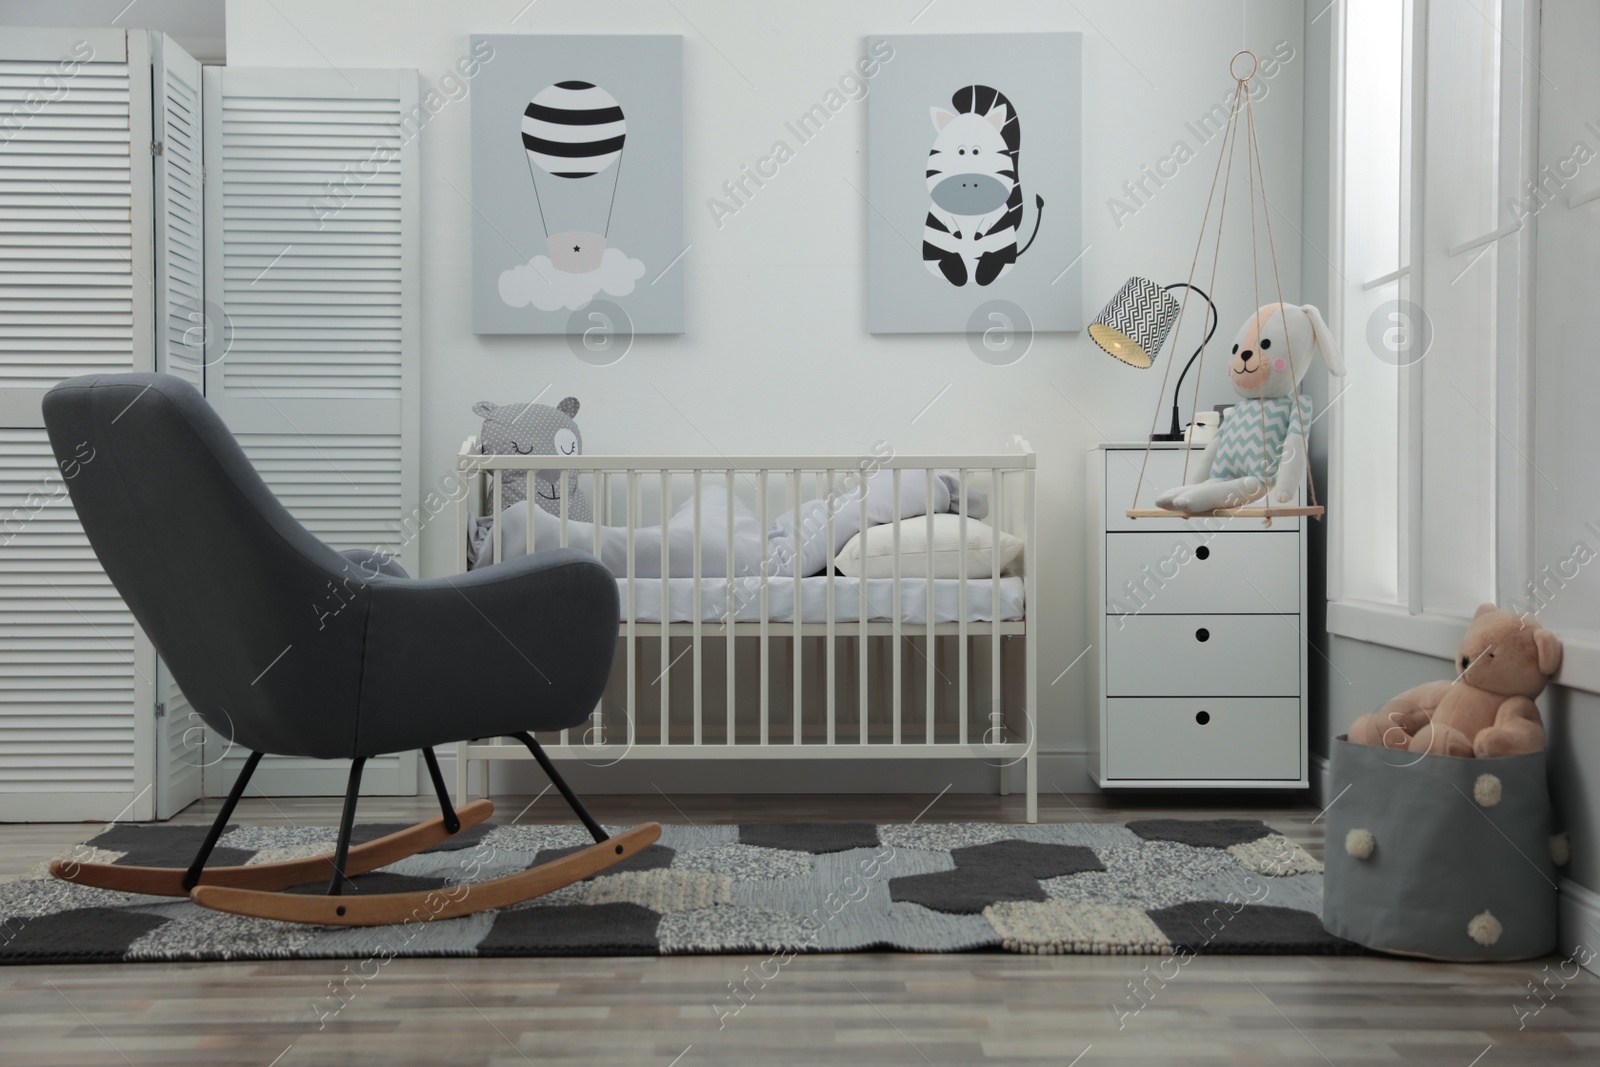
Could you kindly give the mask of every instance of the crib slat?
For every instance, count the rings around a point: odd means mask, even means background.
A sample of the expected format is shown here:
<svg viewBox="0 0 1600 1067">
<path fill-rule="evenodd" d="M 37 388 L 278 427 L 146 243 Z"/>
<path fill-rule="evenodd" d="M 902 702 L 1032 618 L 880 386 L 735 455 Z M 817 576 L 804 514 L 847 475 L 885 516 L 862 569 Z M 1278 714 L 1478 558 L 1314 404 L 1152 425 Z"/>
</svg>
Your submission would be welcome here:
<svg viewBox="0 0 1600 1067">
<path fill-rule="evenodd" d="M 992 546 L 991 557 L 990 701 L 988 735 L 1004 743 L 1004 712 L 1001 703 L 1000 585 L 999 544 L 1004 517 L 1002 492 L 1003 480 L 1001 470 L 995 467 L 990 473 L 991 499 L 989 513 Z M 1010 777 L 1002 770 L 1002 793 Z"/>
<path fill-rule="evenodd" d="M 601 536 L 600 532 L 602 523 L 601 510 L 603 502 L 609 509 L 609 473 L 594 470 L 591 477 L 593 554 L 597 560 L 602 558 Z M 592 716 L 594 725 L 593 732 L 595 746 L 605 744 L 604 729 L 604 693 L 597 704 Z"/>
<path fill-rule="evenodd" d="M 661 603 L 659 615 L 663 623 L 670 623 L 670 541 L 666 529 L 671 505 L 670 472 L 662 469 L 659 473 L 660 511 L 660 559 Z M 660 744 L 667 745 L 669 738 L 670 714 L 670 691 L 671 649 L 670 626 L 662 625 L 660 636 L 661 671 L 657 681 L 659 687 Z"/>
<path fill-rule="evenodd" d="M 502 559 L 502 528 L 504 524 L 502 520 L 503 496 L 503 471 L 496 469 L 493 473 L 493 499 L 492 550 L 491 563 L 499 563 Z"/>
<path fill-rule="evenodd" d="M 860 567 L 856 581 L 860 602 L 858 606 L 858 636 L 856 644 L 858 671 L 858 706 L 857 711 L 860 745 L 868 744 L 868 722 L 869 692 L 868 669 L 869 652 L 868 621 L 871 614 L 866 564 L 868 559 L 868 519 L 866 474 L 858 468 L 859 516 L 858 530 L 860 538 Z"/>
<path fill-rule="evenodd" d="M 830 747 L 836 742 L 836 684 L 835 665 L 836 653 L 835 630 L 835 569 L 832 558 L 832 553 L 835 543 L 835 470 L 829 469 L 826 473 L 826 492 L 823 497 L 826 514 L 826 546 L 829 557 L 825 568 L 826 578 L 826 675 L 826 742 Z"/>
<path fill-rule="evenodd" d="M 637 706 L 638 692 L 636 687 L 637 671 L 637 644 L 635 582 L 635 531 L 637 524 L 636 508 L 638 472 L 632 468 L 625 471 L 627 500 L 626 504 L 627 664 L 627 706 L 628 742 L 630 746 L 635 743 L 637 728 L 635 710 Z"/>
<path fill-rule="evenodd" d="M 897 629 L 893 641 L 892 661 L 893 679 L 892 688 L 893 710 L 892 735 L 894 744 L 898 746 L 902 741 L 902 653 L 905 639 L 898 629 L 903 623 L 901 604 L 901 575 L 900 571 L 901 523 L 899 503 L 901 499 L 902 471 L 898 468 L 894 468 L 891 475 L 894 504 L 892 523 L 892 547 L 891 560 L 893 584 L 892 589 L 892 603 L 893 621 Z"/>
<path fill-rule="evenodd" d="M 1022 471 L 1023 493 L 1023 530 L 1025 561 L 1025 679 L 1025 702 L 1024 715 L 1027 726 L 1028 750 L 1026 760 L 1026 818 L 1029 823 L 1037 821 L 1038 731 L 1037 653 L 1038 631 L 1038 594 L 1036 480 L 1036 468 L 1030 464 Z"/>
<path fill-rule="evenodd" d="M 968 734 L 967 720 L 968 714 L 968 625 L 967 610 L 968 592 L 967 588 L 968 512 L 967 495 L 968 469 L 964 467 L 958 470 L 959 510 L 958 562 L 958 681 L 959 691 L 958 702 L 959 716 L 958 737 L 961 744 L 966 745 Z"/>
<path fill-rule="evenodd" d="M 736 690 L 735 630 L 736 608 L 735 596 L 734 517 L 734 470 L 728 469 L 725 478 L 725 489 L 727 496 L 726 519 L 726 559 L 727 591 L 724 615 L 724 622 L 726 638 L 726 679 L 725 686 L 726 744 L 736 744 L 735 694 Z"/>
<path fill-rule="evenodd" d="M 757 474 L 758 513 L 761 535 L 761 553 L 759 577 L 760 638 L 760 704 L 759 744 L 769 745 L 770 725 L 770 654 L 769 543 L 767 539 L 769 472 L 763 468 Z"/>
<path fill-rule="evenodd" d="M 701 508 L 702 472 L 698 467 L 693 473 L 693 577 L 694 581 L 693 596 L 692 668 L 693 672 L 693 742 L 697 747 L 703 743 L 702 698 L 703 693 L 702 674 L 702 564 L 701 559 L 702 537 L 702 512 Z"/>
<path fill-rule="evenodd" d="M 558 484 L 559 547 L 568 547 L 568 486 L 566 480 L 566 470 L 558 471 Z M 528 554 L 533 554 L 534 530 L 533 496 L 536 491 L 533 476 L 534 472 L 530 471 L 526 482 L 530 491 L 528 498 L 529 508 L 527 517 L 528 539 Z M 559 734 L 561 746 L 565 747 L 570 744 L 568 729 L 562 729 Z"/>
<path fill-rule="evenodd" d="M 801 607 L 802 603 L 800 553 L 803 536 L 803 530 L 799 521 L 801 470 L 797 469 L 789 473 L 789 510 L 794 519 L 794 550 L 792 563 L 793 621 L 797 624 L 802 622 Z M 793 668 L 792 689 L 792 714 L 793 726 L 792 743 L 798 745 L 802 740 L 802 688 L 803 640 L 797 627 L 791 639 Z"/>
<path fill-rule="evenodd" d="M 535 549 L 535 517 L 534 512 L 535 502 L 531 492 L 524 500 L 525 518 L 525 543 L 524 548 L 526 554 L 532 555 Z"/>
<path fill-rule="evenodd" d="M 925 525 L 927 545 L 925 552 L 925 598 L 926 654 L 924 718 L 925 744 L 934 744 L 934 709 L 937 695 L 935 658 L 936 654 L 933 547 L 934 533 L 934 471 L 932 467 L 925 469 Z"/>
<path fill-rule="evenodd" d="M 568 472 L 564 469 L 558 472 L 560 478 L 559 503 L 559 546 L 564 548 L 569 546 L 568 519 L 570 488 L 567 481 Z"/>
</svg>

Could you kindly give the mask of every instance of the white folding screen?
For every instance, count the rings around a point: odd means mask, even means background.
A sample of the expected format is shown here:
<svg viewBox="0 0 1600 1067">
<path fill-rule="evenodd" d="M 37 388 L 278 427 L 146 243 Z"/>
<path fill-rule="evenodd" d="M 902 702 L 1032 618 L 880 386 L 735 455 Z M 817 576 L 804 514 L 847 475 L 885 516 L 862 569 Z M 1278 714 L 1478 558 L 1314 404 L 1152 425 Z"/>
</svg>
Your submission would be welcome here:
<svg viewBox="0 0 1600 1067">
<path fill-rule="evenodd" d="M 199 63 L 166 35 L 152 35 L 153 202 L 155 257 L 155 303 L 154 348 L 157 369 L 177 376 L 204 390 L 205 335 L 208 329 L 203 287 L 203 161 L 201 137 L 201 69 Z M 157 721 L 155 784 L 157 818 L 171 817 L 203 794 L 202 769 L 208 757 L 204 725 L 163 663 L 158 663 L 159 714 Z M 214 760 L 221 755 L 214 744 L 209 753 Z"/>
<path fill-rule="evenodd" d="M 44 391 L 62 379 L 85 373 L 148 370 L 152 365 L 150 94 L 147 35 L 116 30 L 10 30 L 0 40 L 0 525 L 0 820 L 148 818 L 153 814 L 155 659 L 152 648 L 102 571 L 74 515 L 63 480 L 75 472 L 58 468 L 45 435 L 39 403 Z M 95 462 L 95 441 L 78 446 L 82 462 Z"/>
<path fill-rule="evenodd" d="M 273 491 L 311 531 L 338 549 L 385 547 L 414 573 L 418 551 L 405 516 L 417 506 L 418 391 L 416 387 L 418 331 L 417 78 L 415 71 L 208 68 L 204 73 L 205 231 L 205 300 L 213 315 L 204 361 L 206 392 Z M 255 780 L 263 792 L 340 793 L 346 767 L 307 760 L 265 760 Z M 369 761 L 364 779 L 370 792 L 412 794 L 416 783 L 415 754 Z M 208 769 L 208 793 L 232 781 L 243 754 L 236 751 Z"/>
</svg>

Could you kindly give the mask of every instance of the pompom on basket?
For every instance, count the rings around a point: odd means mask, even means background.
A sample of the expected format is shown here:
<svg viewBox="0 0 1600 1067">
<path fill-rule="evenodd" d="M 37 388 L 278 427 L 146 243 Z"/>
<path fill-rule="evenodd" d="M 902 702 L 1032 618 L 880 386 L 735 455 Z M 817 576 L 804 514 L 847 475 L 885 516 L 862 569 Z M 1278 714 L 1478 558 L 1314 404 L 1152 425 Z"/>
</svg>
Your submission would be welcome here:
<svg viewBox="0 0 1600 1067">
<path fill-rule="evenodd" d="M 1553 834 L 1544 752 L 1501 758 L 1470 759 L 1351 744 L 1343 734 L 1334 740 L 1331 762 L 1331 804 L 1327 810 L 1323 921 L 1327 932 L 1382 952 L 1458 962 L 1507 961 L 1540 957 L 1556 950 L 1558 938 L 1557 841 Z"/>
</svg>

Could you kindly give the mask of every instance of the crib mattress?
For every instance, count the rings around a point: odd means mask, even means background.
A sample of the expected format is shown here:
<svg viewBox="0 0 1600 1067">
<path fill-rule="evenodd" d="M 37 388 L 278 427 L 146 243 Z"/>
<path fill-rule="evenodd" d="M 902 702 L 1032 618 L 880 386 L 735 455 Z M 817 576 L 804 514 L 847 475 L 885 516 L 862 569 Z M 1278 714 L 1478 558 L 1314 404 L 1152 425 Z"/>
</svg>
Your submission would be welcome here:
<svg viewBox="0 0 1600 1067">
<path fill-rule="evenodd" d="M 894 578 L 860 579 L 834 576 L 834 620 L 839 623 L 859 622 L 865 607 L 867 621 L 894 621 Z M 760 578 L 734 579 L 733 611 L 729 613 L 729 589 L 726 579 L 702 579 L 700 620 L 719 623 L 729 616 L 735 622 L 759 622 L 762 617 Z M 695 578 L 667 579 L 668 618 L 663 620 L 663 591 L 661 578 L 635 580 L 634 619 L 641 622 L 693 622 Z M 1009 621 L 1023 618 L 1025 582 L 1018 576 L 1001 577 L 997 608 L 991 579 L 967 579 L 965 620 L 969 622 Z M 927 579 L 901 578 L 899 623 L 925 625 L 928 621 Z M 827 622 L 828 577 L 812 576 L 800 580 L 801 623 Z M 934 579 L 933 584 L 933 623 L 961 622 L 961 579 Z M 795 591 L 792 577 L 768 580 L 769 621 L 787 623 L 795 621 Z M 628 581 L 618 579 L 623 621 L 628 617 Z"/>
</svg>

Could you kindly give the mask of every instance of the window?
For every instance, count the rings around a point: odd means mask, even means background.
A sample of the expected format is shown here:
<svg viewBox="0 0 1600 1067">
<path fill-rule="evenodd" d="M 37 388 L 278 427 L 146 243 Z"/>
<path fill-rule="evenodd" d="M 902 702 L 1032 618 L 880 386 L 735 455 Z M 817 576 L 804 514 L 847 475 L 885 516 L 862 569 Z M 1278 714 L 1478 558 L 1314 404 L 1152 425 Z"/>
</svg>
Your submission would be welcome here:
<svg viewBox="0 0 1600 1067">
<path fill-rule="evenodd" d="M 1469 615 L 1477 603 L 1495 599 L 1497 416 L 1496 374 L 1503 303 L 1514 305 L 1519 225 L 1502 202 L 1502 51 L 1508 48 L 1499 25 L 1506 4 L 1430 4 L 1420 0 L 1351 0 L 1341 6 L 1341 142 L 1335 178 L 1338 251 L 1334 318 L 1350 372 L 1330 401 L 1333 423 L 1330 594 L 1335 600 L 1389 605 L 1414 614 Z"/>
</svg>

